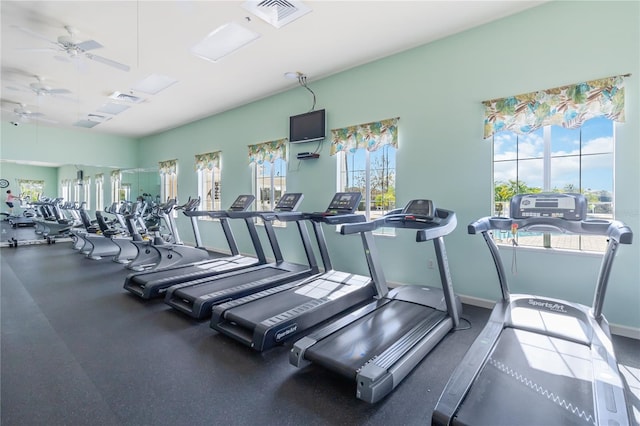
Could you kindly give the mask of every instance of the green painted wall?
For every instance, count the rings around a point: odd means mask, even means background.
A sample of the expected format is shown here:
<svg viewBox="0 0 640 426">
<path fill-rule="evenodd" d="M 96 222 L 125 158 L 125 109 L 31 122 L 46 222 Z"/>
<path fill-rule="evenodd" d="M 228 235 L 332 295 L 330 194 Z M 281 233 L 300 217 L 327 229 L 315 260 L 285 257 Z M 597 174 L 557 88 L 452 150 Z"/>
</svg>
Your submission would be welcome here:
<svg viewBox="0 0 640 426">
<path fill-rule="evenodd" d="M 494 301 L 499 295 L 495 272 L 482 238 L 466 234 L 466 224 L 491 212 L 491 144 L 482 139 L 483 100 L 630 72 L 627 82 L 626 123 L 616 125 L 616 216 L 640 233 L 640 127 L 639 123 L 640 29 L 640 4 L 636 2 L 551 2 L 514 16 L 317 81 L 309 83 L 319 99 L 316 108 L 326 108 L 329 129 L 391 117 L 400 117 L 400 149 L 398 153 L 397 199 L 400 204 L 417 197 L 431 197 L 439 207 L 455 210 L 460 225 L 447 239 L 447 248 L 455 289 L 461 294 Z M 140 139 L 138 143 L 115 149 L 136 159 L 130 166 L 154 169 L 161 160 L 179 159 L 179 195 L 184 200 L 197 192 L 197 182 L 193 167 L 194 154 L 222 150 L 222 203 L 226 208 L 238 194 L 252 192 L 250 168 L 247 162 L 247 145 L 288 136 L 288 116 L 308 111 L 312 103 L 308 91 L 293 85 L 290 91 L 157 135 Z M 600 258 L 592 255 L 531 250 L 519 250 L 517 275 L 509 275 L 513 292 L 537 292 L 590 304 Z M 612 323 L 640 329 L 640 269 L 640 244 L 621 247 L 613 269 L 604 313 Z M 325 141 L 320 148 L 321 159 L 300 162 L 294 159 L 297 152 L 315 150 L 316 143 L 291 146 L 287 189 L 306 193 L 302 210 L 324 210 L 336 188 L 336 162 L 329 154 L 329 144 Z M 388 280 L 401 283 L 437 283 L 436 271 L 425 269 L 426 260 L 436 258 L 429 244 L 415 245 L 413 233 L 407 232 L 394 237 L 377 237 Z M 331 229 L 326 229 L 335 267 L 356 272 L 367 272 L 359 238 L 339 236 Z M 284 255 L 302 262 L 294 226 L 281 232 Z M 208 247 L 226 248 L 217 223 L 200 223 L 204 241 Z M 242 252 L 252 251 L 241 223 L 232 223 Z M 191 237 L 188 222 L 180 217 L 181 236 L 188 241 Z M 55 133 L 54 138 L 66 152 L 73 152 L 80 138 L 69 147 Z M 95 155 L 86 152 L 72 155 L 82 164 Z M 4 137 L 11 129 L 2 128 L 2 158 L 6 158 Z M 506 262 L 511 262 L 511 249 L 503 249 Z M 120 160 L 100 163 L 121 166 Z"/>
<path fill-rule="evenodd" d="M 400 149 L 398 153 L 397 197 L 400 204 L 414 197 L 431 197 L 439 206 L 457 211 L 459 226 L 446 242 L 455 288 L 462 294 L 494 301 L 499 295 L 494 268 L 482 238 L 466 234 L 467 223 L 491 213 L 491 144 L 482 139 L 483 100 L 630 72 L 634 75 L 626 79 L 628 123 L 616 125 L 616 197 L 618 218 L 640 231 L 640 178 L 637 165 L 639 160 L 638 81 L 640 58 L 640 5 L 636 2 L 552 2 L 541 7 L 311 83 L 319 99 L 316 108 L 327 108 L 329 129 L 390 117 L 400 116 Z M 237 194 L 251 191 L 250 170 L 246 161 L 247 145 L 288 136 L 288 116 L 307 111 L 312 103 L 308 92 L 298 86 L 288 92 L 140 141 L 141 167 L 153 166 L 157 161 L 177 158 L 180 166 L 179 191 L 184 197 L 196 191 L 196 176 L 192 171 L 194 153 L 223 150 L 223 205 L 228 206 Z M 510 277 L 514 292 L 533 292 L 541 289 L 549 295 L 590 303 L 600 257 L 581 254 L 520 250 L 518 274 Z M 315 143 L 291 146 L 287 189 L 306 193 L 303 210 L 323 210 L 336 188 L 336 160 L 329 156 L 329 143 L 323 143 L 319 160 L 298 162 L 294 154 L 315 149 Z M 639 244 L 619 250 L 604 311 L 612 323 L 640 328 L 640 314 L 637 308 L 640 297 Z M 435 258 L 430 244 L 416 246 L 411 232 L 392 238 L 378 237 L 380 250 L 386 257 L 387 279 L 404 283 L 438 282 L 434 270 L 424 270 L 426 259 Z M 366 272 L 359 239 L 327 232 L 336 267 L 357 272 Z M 207 246 L 225 247 L 215 223 L 200 225 Z M 291 226 L 282 241 L 285 248 L 293 247 L 296 237 Z M 240 229 L 237 234 L 242 250 L 251 250 Z M 504 249 L 506 261 L 511 261 L 511 250 Z M 302 255 L 292 250 L 298 261 Z"/>
</svg>

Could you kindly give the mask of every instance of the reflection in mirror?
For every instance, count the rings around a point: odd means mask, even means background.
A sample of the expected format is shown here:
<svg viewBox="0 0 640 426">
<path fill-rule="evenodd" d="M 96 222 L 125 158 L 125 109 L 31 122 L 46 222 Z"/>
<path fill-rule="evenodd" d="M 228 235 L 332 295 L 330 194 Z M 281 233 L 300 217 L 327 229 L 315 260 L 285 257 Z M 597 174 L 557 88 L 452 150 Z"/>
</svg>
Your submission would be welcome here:
<svg viewBox="0 0 640 426">
<path fill-rule="evenodd" d="M 139 168 L 135 169 L 125 169 L 121 170 L 122 182 L 120 193 L 120 200 L 125 200 L 132 201 L 140 197 L 147 199 L 157 200 L 160 196 L 160 176 L 157 168 L 148 168 L 146 169 Z"/>
</svg>

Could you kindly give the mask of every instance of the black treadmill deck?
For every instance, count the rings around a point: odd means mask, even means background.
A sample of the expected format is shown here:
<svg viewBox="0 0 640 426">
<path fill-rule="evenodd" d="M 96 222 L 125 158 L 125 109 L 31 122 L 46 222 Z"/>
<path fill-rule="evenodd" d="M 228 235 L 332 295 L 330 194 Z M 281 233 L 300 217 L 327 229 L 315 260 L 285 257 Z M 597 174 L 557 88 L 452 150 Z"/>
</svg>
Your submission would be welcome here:
<svg viewBox="0 0 640 426">
<path fill-rule="evenodd" d="M 423 305 L 397 300 L 387 300 L 384 304 L 347 327 L 345 327 L 307 349 L 305 353 L 305 359 L 314 362 L 349 378 L 355 378 L 358 371 L 365 363 L 374 357 L 381 354 L 392 345 L 398 341 L 420 322 L 429 316 L 433 325 L 445 318 L 446 313 Z"/>
<path fill-rule="evenodd" d="M 573 425 L 595 425 L 592 384 L 593 378 L 592 356 L 588 346 L 528 331 L 505 328 L 488 360 L 471 388 L 452 423 L 461 425 L 474 424 L 513 425 L 516 418 L 519 425 L 548 425 L 552 424 Z"/>
</svg>

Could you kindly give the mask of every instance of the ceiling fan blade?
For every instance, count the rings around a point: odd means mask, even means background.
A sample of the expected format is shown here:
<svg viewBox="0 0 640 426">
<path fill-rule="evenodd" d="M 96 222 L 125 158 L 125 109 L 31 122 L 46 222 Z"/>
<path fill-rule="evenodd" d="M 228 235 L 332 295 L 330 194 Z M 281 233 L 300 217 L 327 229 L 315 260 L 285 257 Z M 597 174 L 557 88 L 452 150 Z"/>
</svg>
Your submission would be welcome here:
<svg viewBox="0 0 640 426">
<path fill-rule="evenodd" d="M 104 46 L 94 40 L 88 40 L 83 42 L 76 44 L 76 48 L 77 47 L 83 51 L 93 50 L 96 49 L 101 48 Z"/>
<path fill-rule="evenodd" d="M 129 71 L 130 67 L 129 66 L 100 56 L 87 53 L 86 56 L 89 59 L 120 69 L 124 71 Z"/>
<path fill-rule="evenodd" d="M 14 50 L 18 50 L 32 52 L 44 52 L 48 53 L 53 52 L 59 52 L 60 50 L 61 49 L 49 48 L 17 48 Z"/>
<path fill-rule="evenodd" d="M 57 45 L 57 42 L 51 40 L 45 36 L 29 29 L 27 28 L 16 25 L 13 25 L 13 27 L 18 29 L 32 36 L 46 41 Z"/>
<path fill-rule="evenodd" d="M 50 89 L 46 91 L 50 94 L 71 94 L 72 92 L 70 90 L 66 89 Z"/>
<path fill-rule="evenodd" d="M 58 123 L 58 121 L 53 120 L 39 116 L 37 117 L 32 116 L 34 115 L 30 115 L 29 118 L 35 120 L 33 121 L 45 122 L 53 124 Z"/>
</svg>

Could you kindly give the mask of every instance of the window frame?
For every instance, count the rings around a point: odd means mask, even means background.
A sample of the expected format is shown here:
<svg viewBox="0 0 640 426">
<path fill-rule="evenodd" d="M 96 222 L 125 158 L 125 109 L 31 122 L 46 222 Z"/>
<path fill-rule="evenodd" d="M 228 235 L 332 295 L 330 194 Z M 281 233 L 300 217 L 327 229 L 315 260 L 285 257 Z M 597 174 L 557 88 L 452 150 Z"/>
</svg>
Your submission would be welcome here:
<svg viewBox="0 0 640 426">
<path fill-rule="evenodd" d="M 364 148 L 359 148 L 355 151 L 364 151 L 365 160 L 364 171 L 364 191 L 361 203 L 364 203 L 364 214 L 367 221 L 372 220 L 382 216 L 392 210 L 396 208 L 395 197 L 395 184 L 397 176 L 397 162 L 396 157 L 399 149 L 391 145 L 387 144 L 372 152 Z M 372 193 L 372 154 L 378 152 L 382 152 L 389 149 L 394 149 L 393 155 L 394 159 L 393 164 L 393 168 L 388 169 L 393 172 L 387 174 L 387 176 L 393 176 L 394 200 L 393 205 L 386 209 L 381 210 L 379 214 L 372 214 L 371 206 L 375 203 L 375 199 Z M 337 190 L 341 192 L 350 189 L 346 187 L 346 183 L 343 179 L 347 172 L 344 166 L 348 161 L 348 155 L 354 155 L 356 154 L 342 151 L 336 153 L 337 161 Z M 373 235 L 379 235 L 393 237 L 396 235 L 395 228 L 385 227 L 373 231 Z"/>
<path fill-rule="evenodd" d="M 492 215 L 508 217 L 509 201 L 498 201 L 496 195 L 496 189 L 500 181 L 496 180 L 495 167 L 497 163 L 516 162 L 516 191 L 519 192 L 521 184 L 526 185 L 525 178 L 521 180 L 519 172 L 521 161 L 536 159 L 542 159 L 542 188 L 536 188 L 543 192 L 567 192 L 561 188 L 554 187 L 552 179 L 553 159 L 577 157 L 579 166 L 577 170 L 578 182 L 577 192 L 587 195 L 592 192 L 590 187 L 584 188 L 583 181 L 585 170 L 583 159 L 611 155 L 611 203 L 610 213 L 595 216 L 595 206 L 592 212 L 588 212 L 587 217 L 611 219 L 615 218 L 616 193 L 615 188 L 615 152 L 616 130 L 615 121 L 609 120 L 612 132 L 605 137 L 611 138 L 611 150 L 593 153 L 587 153 L 583 152 L 587 142 L 597 139 L 597 138 L 587 140 L 583 135 L 583 128 L 592 120 L 587 120 L 579 127 L 573 130 L 579 130 L 578 139 L 579 145 L 577 154 L 555 155 L 552 150 L 554 125 L 542 126 L 543 149 L 542 158 L 536 157 L 518 158 L 520 138 L 526 136 L 512 131 L 516 138 L 516 158 L 496 161 L 496 136 L 504 132 L 499 132 L 491 136 L 492 161 L 491 165 L 492 187 L 491 191 L 491 202 Z M 597 238 L 593 236 L 574 235 L 577 239 L 577 244 L 567 244 L 563 247 L 553 243 L 553 239 L 558 237 L 550 233 L 537 233 L 542 235 L 542 244 L 524 244 L 517 239 L 518 247 L 536 250 L 553 250 L 570 251 L 583 254 L 602 254 L 606 248 L 605 238 L 599 244 L 596 250 L 587 248 L 587 240 Z M 499 246 L 514 246 L 514 240 L 512 234 L 498 235 L 494 233 L 493 237 Z M 496 209 L 499 203 L 503 205 L 502 209 Z"/>
</svg>

